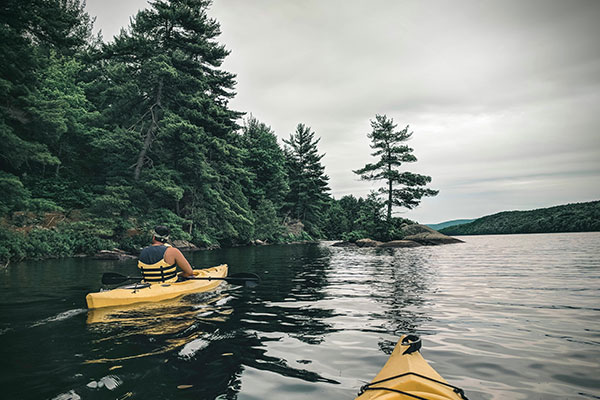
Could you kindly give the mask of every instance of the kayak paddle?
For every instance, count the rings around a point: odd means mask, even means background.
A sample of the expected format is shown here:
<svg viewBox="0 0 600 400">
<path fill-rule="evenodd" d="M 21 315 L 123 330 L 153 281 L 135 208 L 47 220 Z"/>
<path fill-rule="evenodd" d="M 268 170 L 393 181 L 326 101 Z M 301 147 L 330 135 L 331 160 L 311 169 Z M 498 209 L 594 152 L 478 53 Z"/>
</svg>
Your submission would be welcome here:
<svg viewBox="0 0 600 400">
<path fill-rule="evenodd" d="M 195 277 L 185 278 L 188 280 L 223 280 L 232 283 L 249 287 L 255 287 L 260 282 L 260 278 L 258 275 L 251 273 L 238 273 L 223 277 Z M 140 276 L 131 277 L 112 272 L 107 272 L 102 275 L 102 284 L 118 284 L 130 280 L 135 280 L 140 281 L 144 278 Z"/>
</svg>

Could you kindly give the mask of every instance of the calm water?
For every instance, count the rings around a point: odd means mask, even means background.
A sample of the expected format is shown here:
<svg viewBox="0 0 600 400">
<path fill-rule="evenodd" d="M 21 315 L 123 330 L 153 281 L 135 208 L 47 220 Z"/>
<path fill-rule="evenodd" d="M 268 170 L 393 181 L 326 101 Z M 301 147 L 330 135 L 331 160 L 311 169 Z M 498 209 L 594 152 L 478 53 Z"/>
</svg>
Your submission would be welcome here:
<svg viewBox="0 0 600 400">
<path fill-rule="evenodd" d="M 0 273 L 0 380 L 3 399 L 311 399 L 353 399 L 358 389 L 382 367 L 401 333 L 415 333 L 423 336 L 423 355 L 446 380 L 465 389 L 470 399 L 600 399 L 600 233 L 565 234 L 464 237 L 464 244 L 406 249 L 348 249 L 331 247 L 327 244 L 232 249 L 197 253 L 189 256 L 196 267 L 228 263 L 231 273 L 249 271 L 264 278 L 260 286 L 250 289 L 224 284 L 214 292 L 190 295 L 179 300 L 142 307 L 90 313 L 85 308 L 85 294 L 99 289 L 102 272 L 136 273 L 135 262 L 111 262 L 82 259 L 57 260 L 13 265 Z"/>
</svg>

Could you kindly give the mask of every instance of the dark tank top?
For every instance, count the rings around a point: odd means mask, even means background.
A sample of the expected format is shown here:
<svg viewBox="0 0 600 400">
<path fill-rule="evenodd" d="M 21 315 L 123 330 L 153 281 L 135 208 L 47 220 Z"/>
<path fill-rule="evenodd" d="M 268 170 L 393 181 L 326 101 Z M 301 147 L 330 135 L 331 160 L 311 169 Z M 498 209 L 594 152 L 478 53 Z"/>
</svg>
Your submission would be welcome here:
<svg viewBox="0 0 600 400">
<path fill-rule="evenodd" d="M 158 246 L 150 246 L 143 249 L 138 259 L 145 264 L 151 265 L 156 263 L 160 261 L 164 258 L 164 254 L 168 247 L 164 245 Z"/>
</svg>

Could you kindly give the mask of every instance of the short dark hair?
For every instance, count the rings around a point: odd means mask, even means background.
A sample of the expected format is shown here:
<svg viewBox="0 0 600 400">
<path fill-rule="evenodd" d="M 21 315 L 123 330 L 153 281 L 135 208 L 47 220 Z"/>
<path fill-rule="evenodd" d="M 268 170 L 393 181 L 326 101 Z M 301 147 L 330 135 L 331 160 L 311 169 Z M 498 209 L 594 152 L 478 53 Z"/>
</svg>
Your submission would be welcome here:
<svg viewBox="0 0 600 400">
<path fill-rule="evenodd" d="M 154 236 L 155 240 L 160 241 L 158 242 L 164 243 L 168 241 L 168 237 L 170 232 L 169 228 L 163 225 L 158 225 L 154 227 Z"/>
</svg>

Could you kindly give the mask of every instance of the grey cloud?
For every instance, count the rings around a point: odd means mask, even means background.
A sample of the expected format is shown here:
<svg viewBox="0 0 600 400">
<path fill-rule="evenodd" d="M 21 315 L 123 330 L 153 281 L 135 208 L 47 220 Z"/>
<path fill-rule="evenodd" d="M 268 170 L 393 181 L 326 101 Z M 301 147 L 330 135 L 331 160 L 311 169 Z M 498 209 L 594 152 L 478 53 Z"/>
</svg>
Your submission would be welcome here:
<svg viewBox="0 0 600 400">
<path fill-rule="evenodd" d="M 440 196 L 424 200 L 421 207 L 401 215 L 427 222 L 478 216 L 507 209 L 524 209 L 600 198 L 600 112 L 600 46 L 596 43 L 600 33 L 600 1 L 590 0 L 555 1 L 543 0 L 436 0 L 414 1 L 382 0 L 304 0 L 216 0 L 210 13 L 221 23 L 222 33 L 220 40 L 232 52 L 222 67 L 238 76 L 237 96 L 230 103 L 233 108 L 250 113 L 271 126 L 280 137 L 287 137 L 299 122 L 307 123 L 321 138 L 320 147 L 335 197 L 352 193 L 362 197 L 377 186 L 359 181 L 352 171 L 371 161 L 366 133 L 370 131 L 369 119 L 382 112 L 395 119 L 400 128 L 409 123 L 415 134 L 410 143 L 420 161 L 407 168 L 433 176 L 432 188 L 440 189 Z M 142 0 L 125 2 L 88 0 L 88 9 L 96 14 L 106 37 L 129 21 L 129 16 L 147 3 Z"/>
</svg>

